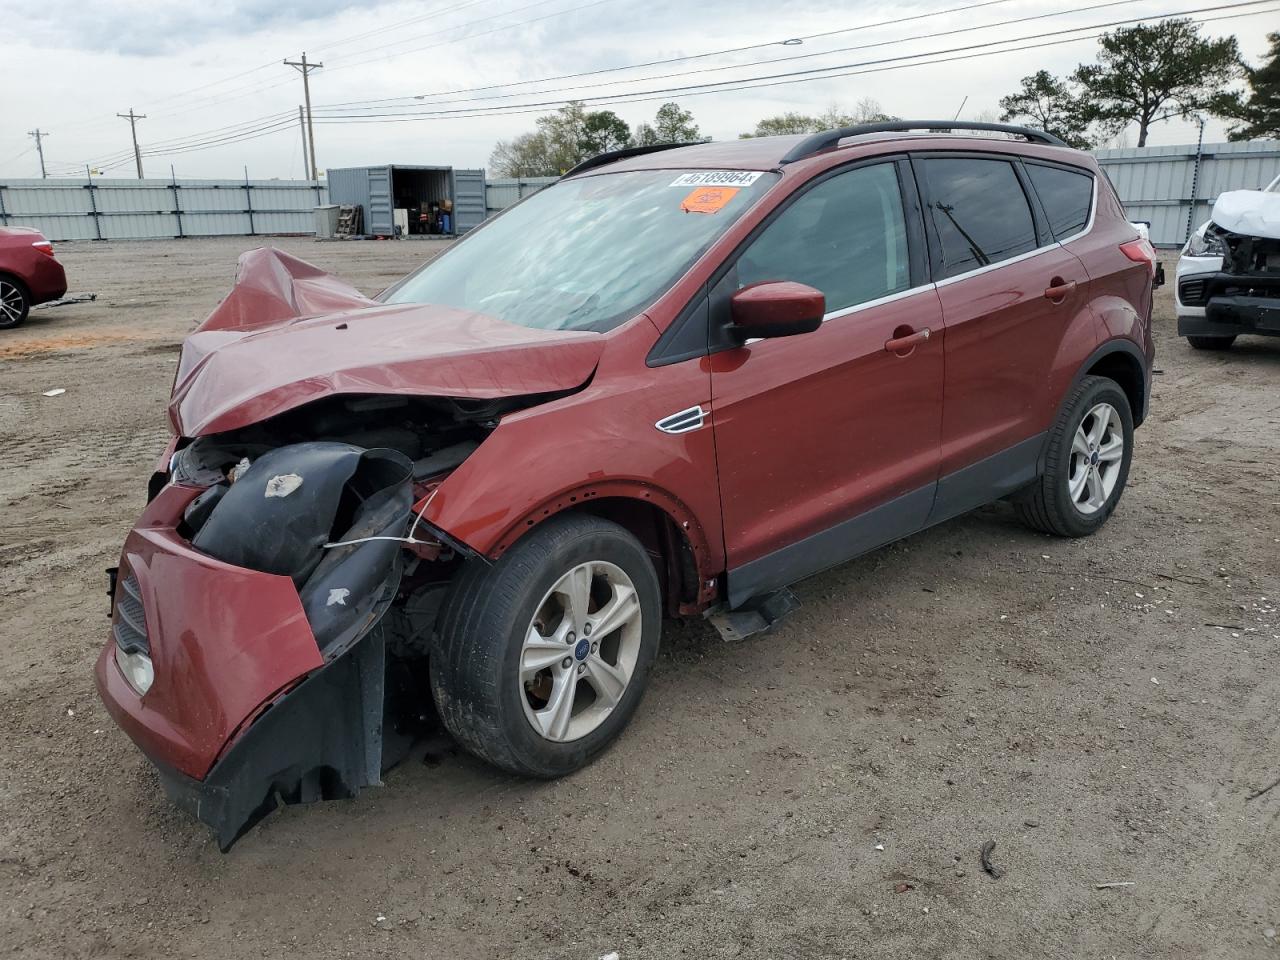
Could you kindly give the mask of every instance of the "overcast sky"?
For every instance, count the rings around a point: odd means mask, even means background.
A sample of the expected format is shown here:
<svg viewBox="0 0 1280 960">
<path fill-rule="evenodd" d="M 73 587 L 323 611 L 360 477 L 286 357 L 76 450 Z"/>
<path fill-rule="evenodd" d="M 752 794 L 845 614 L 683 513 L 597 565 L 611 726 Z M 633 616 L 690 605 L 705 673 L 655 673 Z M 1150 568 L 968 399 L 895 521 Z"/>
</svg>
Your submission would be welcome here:
<svg viewBox="0 0 1280 960">
<path fill-rule="evenodd" d="M 0 0 L 6 47 L 0 62 L 0 176 L 39 176 L 31 129 L 49 132 L 44 151 L 51 174 L 74 174 L 87 160 L 109 176 L 134 176 L 128 122 L 115 116 L 132 108 L 148 117 L 137 124 L 143 150 L 252 131 L 256 139 L 143 158 L 147 176 L 168 177 L 171 162 L 180 177 L 240 177 L 246 165 L 253 179 L 301 177 L 304 164 L 296 111 L 303 98 L 301 76 L 280 62 L 303 52 L 326 65 L 312 75 L 312 100 L 316 107 L 405 97 L 417 112 L 483 107 L 487 115 L 373 123 L 323 122 L 315 128 L 320 168 L 383 162 L 484 166 L 494 142 L 532 128 L 538 102 L 630 92 L 638 102 L 606 105 L 632 124 L 649 119 L 662 100 L 674 99 L 693 112 L 705 135 L 731 140 L 761 117 L 789 110 L 812 112 L 872 97 L 890 114 L 924 118 L 990 115 L 1023 76 L 1043 67 L 1062 74 L 1094 56 L 1095 39 L 1045 46 L 1054 31 L 1207 7 L 1213 0 L 1142 0 L 1086 9 L 1105 0 L 996 0 L 980 8 L 907 19 L 970 5 L 978 0 L 909 0 L 899 3 L 762 0 L 572 0 L 255 0 L 144 2 L 137 0 Z M 862 73 L 754 89 L 698 95 L 661 89 L 743 79 L 843 64 Z M 1280 28 L 1276 2 L 1259 13 L 1205 24 L 1207 35 L 1236 35 L 1246 56 L 1258 63 L 1266 48 L 1265 32 Z M 954 50 L 999 40 L 1017 40 L 1011 53 L 890 70 L 886 59 L 931 52 L 953 57 L 979 51 Z M 755 49 L 599 75 L 503 87 L 508 84 L 749 46 Z M 1175 121 L 1154 128 L 1151 144 L 1194 143 L 1195 125 Z M 999 28 L 988 24 L 1069 9 L 1074 13 Z M 1207 140 L 1225 140 L 1221 124 L 1210 122 Z M 781 41 L 829 31 L 841 31 L 790 45 Z"/>
</svg>

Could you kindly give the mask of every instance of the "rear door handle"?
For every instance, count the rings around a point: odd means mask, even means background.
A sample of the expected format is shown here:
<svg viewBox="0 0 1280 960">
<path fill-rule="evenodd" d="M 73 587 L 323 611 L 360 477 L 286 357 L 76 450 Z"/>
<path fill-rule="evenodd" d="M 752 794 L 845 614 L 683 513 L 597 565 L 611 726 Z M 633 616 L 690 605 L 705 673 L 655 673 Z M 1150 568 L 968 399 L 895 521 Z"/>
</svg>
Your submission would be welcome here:
<svg viewBox="0 0 1280 960">
<path fill-rule="evenodd" d="M 921 330 L 887 340 L 884 345 L 885 351 L 893 353 L 904 354 L 911 351 L 914 347 L 927 341 L 931 335 L 931 331 L 928 327 Z"/>
<path fill-rule="evenodd" d="M 1047 287 L 1044 291 L 1044 297 L 1055 303 L 1060 303 L 1075 291 L 1077 287 L 1077 281 L 1061 282 L 1056 277 L 1051 286 Z"/>
</svg>

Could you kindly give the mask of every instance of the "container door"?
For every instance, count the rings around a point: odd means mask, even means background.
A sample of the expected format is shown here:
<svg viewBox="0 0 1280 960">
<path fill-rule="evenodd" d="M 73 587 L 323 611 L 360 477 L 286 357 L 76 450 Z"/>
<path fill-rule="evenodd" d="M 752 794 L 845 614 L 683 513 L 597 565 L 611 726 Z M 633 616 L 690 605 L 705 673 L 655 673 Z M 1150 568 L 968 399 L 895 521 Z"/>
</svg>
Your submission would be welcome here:
<svg viewBox="0 0 1280 960">
<path fill-rule="evenodd" d="M 388 166 L 367 168 L 368 188 L 368 206 L 364 213 L 365 222 L 363 228 L 365 234 L 392 236 L 394 232 L 392 208 L 392 168 Z"/>
<path fill-rule="evenodd" d="M 453 169 L 454 232 L 460 235 L 481 224 L 486 217 L 485 178 L 485 169 Z"/>
</svg>

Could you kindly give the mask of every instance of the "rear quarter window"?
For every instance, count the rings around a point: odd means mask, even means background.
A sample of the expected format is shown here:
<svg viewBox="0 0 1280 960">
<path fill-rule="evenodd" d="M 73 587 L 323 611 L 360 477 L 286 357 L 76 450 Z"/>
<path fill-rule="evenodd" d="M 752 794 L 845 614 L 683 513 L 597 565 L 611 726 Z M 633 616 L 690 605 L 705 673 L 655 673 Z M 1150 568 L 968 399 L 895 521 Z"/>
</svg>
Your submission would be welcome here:
<svg viewBox="0 0 1280 960">
<path fill-rule="evenodd" d="M 944 276 L 950 277 L 1004 261 L 1037 248 L 1037 238 L 1030 205 L 1011 162 L 1001 159 L 955 157 L 951 158 L 929 158 L 918 162 L 925 175 L 929 213 L 941 244 Z"/>
<path fill-rule="evenodd" d="M 1026 170 L 1048 218 L 1050 227 L 1055 239 L 1061 241 L 1083 230 L 1089 221 L 1093 201 L 1094 179 L 1089 174 L 1033 163 L 1026 163 Z"/>
</svg>

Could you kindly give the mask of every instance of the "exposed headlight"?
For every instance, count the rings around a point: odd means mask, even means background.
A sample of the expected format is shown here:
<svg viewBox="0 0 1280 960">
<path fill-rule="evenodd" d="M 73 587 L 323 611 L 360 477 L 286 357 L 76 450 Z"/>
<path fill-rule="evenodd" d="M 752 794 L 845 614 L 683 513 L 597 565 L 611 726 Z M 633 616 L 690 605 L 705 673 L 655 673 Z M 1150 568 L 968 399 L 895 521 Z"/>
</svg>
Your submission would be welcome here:
<svg viewBox="0 0 1280 960">
<path fill-rule="evenodd" d="M 1220 238 L 1206 230 L 1192 235 L 1188 241 L 1183 251 L 1185 255 L 1198 257 L 1215 256 L 1226 256 L 1226 250 Z"/>
<path fill-rule="evenodd" d="M 115 650 L 115 659 L 118 666 L 129 685 L 141 696 L 149 690 L 154 680 L 154 671 L 151 659 L 145 654 L 137 652 L 127 653 L 117 646 Z"/>
</svg>

